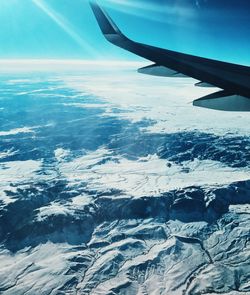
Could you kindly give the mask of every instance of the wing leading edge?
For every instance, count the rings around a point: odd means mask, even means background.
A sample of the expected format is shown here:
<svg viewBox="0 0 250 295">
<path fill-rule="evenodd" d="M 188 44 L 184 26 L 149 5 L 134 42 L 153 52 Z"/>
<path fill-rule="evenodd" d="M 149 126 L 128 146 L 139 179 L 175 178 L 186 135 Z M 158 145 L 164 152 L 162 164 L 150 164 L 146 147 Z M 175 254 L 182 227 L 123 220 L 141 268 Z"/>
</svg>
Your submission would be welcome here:
<svg viewBox="0 0 250 295">
<path fill-rule="evenodd" d="M 108 41 L 115 45 L 153 62 L 153 65 L 139 69 L 138 72 L 151 75 L 173 77 L 184 77 L 188 76 L 201 81 L 195 86 L 206 87 L 217 87 L 223 90 L 201 98 L 194 101 L 193 105 L 213 109 L 231 111 L 250 111 L 250 67 L 214 60 L 177 52 L 152 46 L 132 41 L 123 34 L 105 11 L 95 1 L 91 1 L 91 6 L 98 23 L 103 34 Z"/>
</svg>

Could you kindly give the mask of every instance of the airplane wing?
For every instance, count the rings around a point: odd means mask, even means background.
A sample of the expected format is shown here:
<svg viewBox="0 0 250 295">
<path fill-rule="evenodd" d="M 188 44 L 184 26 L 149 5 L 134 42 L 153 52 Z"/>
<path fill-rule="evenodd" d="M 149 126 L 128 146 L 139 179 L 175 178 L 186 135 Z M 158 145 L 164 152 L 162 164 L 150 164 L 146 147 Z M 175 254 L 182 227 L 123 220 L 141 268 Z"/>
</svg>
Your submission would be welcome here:
<svg viewBox="0 0 250 295">
<path fill-rule="evenodd" d="M 173 51 L 152 46 L 132 41 L 123 34 L 105 11 L 95 1 L 91 1 L 91 6 L 98 23 L 103 34 L 107 40 L 115 45 L 153 62 L 152 65 L 139 69 L 138 72 L 151 75 L 170 77 L 191 77 L 200 81 L 194 85 L 201 87 L 217 87 L 222 90 L 214 93 L 198 99 L 193 102 L 193 105 L 212 109 L 230 111 L 250 111 L 250 67 L 200 57 Z"/>
</svg>

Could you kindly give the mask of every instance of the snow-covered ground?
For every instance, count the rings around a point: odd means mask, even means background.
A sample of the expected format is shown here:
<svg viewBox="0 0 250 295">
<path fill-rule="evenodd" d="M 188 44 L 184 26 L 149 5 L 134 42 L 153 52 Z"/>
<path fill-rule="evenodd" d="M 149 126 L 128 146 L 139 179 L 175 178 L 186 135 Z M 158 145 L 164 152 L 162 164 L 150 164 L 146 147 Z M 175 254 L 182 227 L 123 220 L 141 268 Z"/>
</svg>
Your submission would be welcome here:
<svg viewBox="0 0 250 295">
<path fill-rule="evenodd" d="M 192 106 L 192 100 L 206 94 L 211 90 L 195 88 L 191 79 L 167 79 L 142 76 L 134 72 L 136 64 L 113 64 L 113 69 L 107 70 L 107 64 L 75 63 L 61 64 L 54 61 L 57 71 L 47 73 L 42 64 L 39 72 L 26 73 L 6 71 L 0 78 L 0 235 L 0 294 L 42 294 L 174 294 L 228 294 L 233 295 L 250 294 L 250 139 L 249 134 L 250 118 L 249 114 L 203 110 Z"/>
</svg>

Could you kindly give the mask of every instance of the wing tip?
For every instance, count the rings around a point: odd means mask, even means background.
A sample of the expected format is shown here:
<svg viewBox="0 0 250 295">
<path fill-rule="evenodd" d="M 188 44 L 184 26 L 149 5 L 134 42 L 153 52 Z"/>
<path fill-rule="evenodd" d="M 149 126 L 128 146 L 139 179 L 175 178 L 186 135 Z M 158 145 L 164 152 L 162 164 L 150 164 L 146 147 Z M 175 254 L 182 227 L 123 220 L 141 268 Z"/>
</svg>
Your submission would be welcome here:
<svg viewBox="0 0 250 295">
<path fill-rule="evenodd" d="M 100 28 L 104 36 L 111 35 L 116 35 L 123 36 L 123 35 L 120 31 L 117 26 L 112 20 L 109 16 L 99 4 L 94 0 L 90 0 L 89 2 L 92 10 L 94 14 Z"/>
</svg>

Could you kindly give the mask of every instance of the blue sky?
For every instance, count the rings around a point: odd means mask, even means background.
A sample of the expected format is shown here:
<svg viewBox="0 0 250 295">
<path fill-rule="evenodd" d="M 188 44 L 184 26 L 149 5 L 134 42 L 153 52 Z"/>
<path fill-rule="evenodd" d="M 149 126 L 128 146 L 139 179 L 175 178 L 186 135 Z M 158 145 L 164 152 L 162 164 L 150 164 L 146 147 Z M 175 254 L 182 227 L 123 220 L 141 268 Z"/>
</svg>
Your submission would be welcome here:
<svg viewBox="0 0 250 295">
<path fill-rule="evenodd" d="M 250 1 L 210 0 L 100 0 L 123 32 L 133 39 L 142 42 L 153 45 L 207 57 L 239 63 L 250 64 Z M 0 0 L 0 9 L 1 24 L 0 33 L 0 59 L 31 58 L 82 59 L 124 59 L 135 60 L 137 57 L 111 45 L 102 36 L 91 11 L 87 0 Z"/>
</svg>

